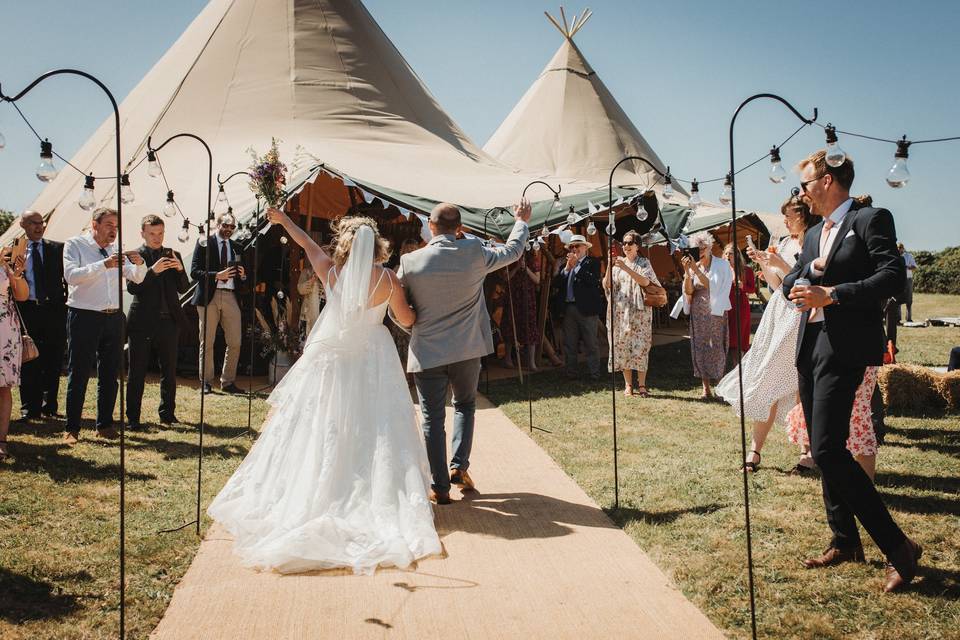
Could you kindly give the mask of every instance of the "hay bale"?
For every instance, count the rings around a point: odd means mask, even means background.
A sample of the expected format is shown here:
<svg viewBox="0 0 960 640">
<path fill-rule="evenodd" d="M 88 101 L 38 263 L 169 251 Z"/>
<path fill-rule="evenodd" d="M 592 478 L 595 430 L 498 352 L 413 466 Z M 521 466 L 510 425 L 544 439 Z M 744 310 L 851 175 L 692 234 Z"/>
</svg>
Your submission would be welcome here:
<svg viewBox="0 0 960 640">
<path fill-rule="evenodd" d="M 906 364 L 893 364 L 881 367 L 878 380 L 887 410 L 891 412 L 915 413 L 923 413 L 932 409 L 942 409 L 946 403 L 938 385 L 940 376 L 935 372 L 924 367 Z"/>
<path fill-rule="evenodd" d="M 960 410 L 960 370 L 956 370 L 939 376 L 938 383 L 938 389 L 948 409 L 952 411 L 956 411 Z"/>
</svg>

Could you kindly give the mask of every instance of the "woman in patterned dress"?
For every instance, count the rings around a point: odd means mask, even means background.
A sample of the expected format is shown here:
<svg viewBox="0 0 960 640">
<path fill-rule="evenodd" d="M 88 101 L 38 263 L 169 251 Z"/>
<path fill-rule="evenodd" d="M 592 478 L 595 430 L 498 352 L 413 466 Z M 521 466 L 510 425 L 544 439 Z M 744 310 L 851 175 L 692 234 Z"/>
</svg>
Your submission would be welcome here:
<svg viewBox="0 0 960 640">
<path fill-rule="evenodd" d="M 607 306 L 607 327 L 614 333 L 613 342 L 614 348 L 608 358 L 608 371 L 622 371 L 625 383 L 624 396 L 634 396 L 633 370 L 637 370 L 636 396 L 646 397 L 648 393 L 645 385 L 649 353 L 652 343 L 652 308 L 644 305 L 643 288 L 651 283 L 660 285 L 648 259 L 639 254 L 640 236 L 636 231 L 628 231 L 624 236 L 622 244 L 625 256 L 616 258 L 613 269 L 608 269 L 603 280 L 603 286 L 609 301 L 611 296 L 611 271 L 615 284 L 615 298 Z M 614 307 L 615 318 L 611 324 L 611 307 Z"/>
<path fill-rule="evenodd" d="M 736 364 L 737 338 L 739 332 L 742 353 L 746 353 L 750 349 L 751 317 L 749 299 L 749 294 L 756 293 L 756 284 L 753 270 L 746 266 L 741 253 L 740 270 L 740 280 L 739 299 L 735 287 L 731 287 L 730 295 L 731 309 L 727 312 L 729 327 L 729 349 L 732 363 Z M 735 256 L 735 248 L 733 243 L 728 243 L 723 249 L 723 257 L 727 260 L 731 267 L 736 273 Z M 739 326 L 737 322 L 737 305 L 739 309 Z"/>
<path fill-rule="evenodd" d="M 701 399 L 708 400 L 714 398 L 710 380 L 719 380 L 723 377 L 726 364 L 729 325 L 725 314 L 730 308 L 729 292 L 733 279 L 733 272 L 727 261 L 713 255 L 714 237 L 706 232 L 700 232 L 690 238 L 691 246 L 699 248 L 699 260 L 695 261 L 690 255 L 685 255 L 681 261 L 684 273 L 683 286 L 683 308 L 690 318 L 691 352 L 694 376 L 701 379 L 702 389 Z"/>
<path fill-rule="evenodd" d="M 521 350 L 517 355 L 526 359 L 525 366 L 532 371 L 536 371 L 536 349 L 540 342 L 540 332 L 537 316 L 537 293 L 536 288 L 540 281 L 539 266 L 527 257 L 529 252 L 525 252 L 517 262 L 505 268 L 509 282 L 509 295 L 506 300 L 501 321 L 501 333 L 503 337 L 505 349 L 504 365 L 508 368 L 515 368 L 512 356 L 513 348 L 518 344 Z M 514 337 L 514 321 L 516 325 L 516 341 Z M 512 309 L 514 316 L 510 317 Z"/>
<path fill-rule="evenodd" d="M 0 461 L 8 457 L 7 438 L 12 408 L 12 399 L 11 388 L 20 384 L 21 355 L 21 327 L 15 301 L 23 301 L 29 298 L 29 287 L 23 276 L 25 261 L 23 256 L 18 256 L 10 266 L 5 257 L 0 260 L 2 267 L 0 271 Z"/>
</svg>

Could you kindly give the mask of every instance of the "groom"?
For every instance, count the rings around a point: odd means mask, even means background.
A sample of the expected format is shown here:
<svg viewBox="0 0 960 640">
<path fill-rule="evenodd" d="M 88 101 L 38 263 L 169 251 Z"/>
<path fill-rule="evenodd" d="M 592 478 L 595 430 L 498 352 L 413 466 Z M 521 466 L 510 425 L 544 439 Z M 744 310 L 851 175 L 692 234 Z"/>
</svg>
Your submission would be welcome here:
<svg viewBox="0 0 960 640">
<path fill-rule="evenodd" d="M 407 370 L 413 373 L 423 419 L 423 429 L 433 481 L 431 499 L 441 505 L 450 503 L 449 492 L 451 483 L 461 485 L 465 490 L 475 488 L 468 471 L 473 436 L 476 392 L 479 380 L 481 358 L 494 350 L 490 322 L 483 294 L 483 284 L 487 275 L 518 260 L 522 254 L 527 239 L 531 208 L 528 202 L 523 200 L 514 208 L 516 221 L 505 246 L 487 247 L 480 239 L 463 237 L 460 209 L 455 204 L 439 203 L 431 212 L 428 225 L 433 237 L 425 247 L 401 256 L 399 276 L 417 313 L 410 342 Z M 454 412 L 453 455 L 448 473 L 444 420 L 447 389 L 452 387 Z"/>
</svg>

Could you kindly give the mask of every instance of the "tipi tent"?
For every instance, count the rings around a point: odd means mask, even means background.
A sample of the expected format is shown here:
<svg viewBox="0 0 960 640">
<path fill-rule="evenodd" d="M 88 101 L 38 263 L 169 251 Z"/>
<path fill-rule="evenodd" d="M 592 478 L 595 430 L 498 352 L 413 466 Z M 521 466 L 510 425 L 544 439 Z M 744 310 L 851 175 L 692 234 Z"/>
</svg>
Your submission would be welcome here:
<svg viewBox="0 0 960 640">
<path fill-rule="evenodd" d="M 477 147 L 442 109 L 359 0 L 211 0 L 177 41 L 121 103 L 122 149 L 137 200 L 124 208 L 125 229 L 138 229 L 141 216 L 161 211 L 169 188 L 185 214 L 195 223 L 203 222 L 207 191 L 207 157 L 200 145 L 186 139 L 173 142 L 159 153 L 163 178 L 148 178 L 144 156 L 150 135 L 155 146 L 175 133 L 190 132 L 203 138 L 212 148 L 215 173 L 229 174 L 250 166 L 249 147 L 265 151 L 273 137 L 281 139 L 281 158 L 298 165 L 301 177 L 319 161 L 336 170 L 337 174 L 399 194 L 412 194 L 424 202 L 445 200 L 469 207 L 510 206 L 530 180 L 553 175 L 512 170 Z M 90 216 L 75 203 L 84 183 L 79 173 L 65 168 L 43 191 L 31 206 L 49 217 L 48 237 L 61 240 L 85 228 Z M 73 165 L 98 176 L 111 175 L 114 161 L 112 115 L 72 158 Z M 227 184 L 227 195 L 238 214 L 253 208 L 253 195 L 240 179 Z M 563 181 L 565 195 L 593 189 L 600 185 L 572 177 Z M 113 181 L 97 181 L 97 198 L 106 205 L 114 201 Z M 190 254 L 196 237 L 178 245 L 171 232 L 167 243 Z M 126 233 L 126 250 L 139 243 L 136 233 Z M 15 224 L 0 241 L 7 242 L 21 230 Z"/>
</svg>

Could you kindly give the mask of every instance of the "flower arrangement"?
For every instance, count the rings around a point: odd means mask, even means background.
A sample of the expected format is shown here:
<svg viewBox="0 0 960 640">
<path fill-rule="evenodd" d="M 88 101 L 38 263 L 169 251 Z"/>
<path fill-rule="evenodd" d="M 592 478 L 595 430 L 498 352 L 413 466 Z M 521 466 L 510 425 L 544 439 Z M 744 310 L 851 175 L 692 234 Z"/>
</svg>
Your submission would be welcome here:
<svg viewBox="0 0 960 640">
<path fill-rule="evenodd" d="M 253 148 L 249 149 L 253 162 L 249 170 L 251 177 L 249 185 L 252 192 L 262 199 L 271 207 L 280 207 L 284 202 L 287 196 L 285 191 L 287 166 L 279 160 L 278 142 L 277 138 L 272 138 L 270 147 L 266 154 L 259 156 Z"/>
</svg>

